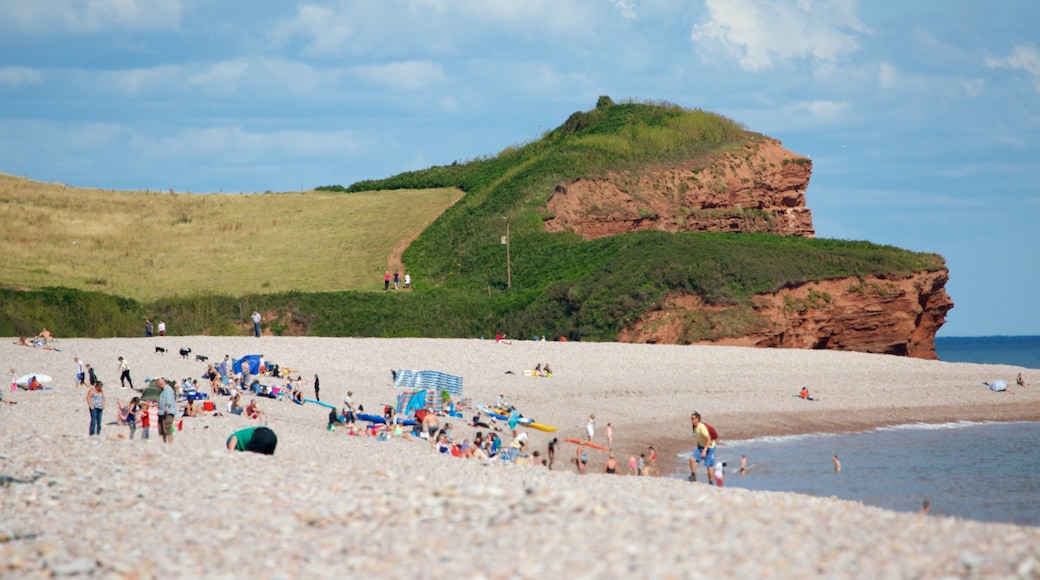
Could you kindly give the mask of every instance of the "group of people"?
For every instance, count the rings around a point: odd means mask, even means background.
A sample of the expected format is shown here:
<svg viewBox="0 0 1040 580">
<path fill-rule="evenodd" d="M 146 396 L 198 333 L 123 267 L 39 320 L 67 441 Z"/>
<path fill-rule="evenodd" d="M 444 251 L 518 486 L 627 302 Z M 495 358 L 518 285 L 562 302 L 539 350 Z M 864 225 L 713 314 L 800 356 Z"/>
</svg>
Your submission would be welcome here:
<svg viewBox="0 0 1040 580">
<path fill-rule="evenodd" d="M 144 322 L 145 324 L 145 337 L 152 337 L 156 329 L 153 325 L 149 318 L 146 318 Z M 159 320 L 157 329 L 158 331 L 158 336 L 166 336 L 167 329 L 167 325 L 163 320 Z"/>
<path fill-rule="evenodd" d="M 20 346 L 26 346 L 51 350 L 57 350 L 53 345 L 54 340 L 52 334 L 47 328 L 43 328 L 39 334 L 34 337 L 30 338 L 22 336 L 19 337 L 17 343 Z"/>
<path fill-rule="evenodd" d="M 395 270 L 392 275 L 389 270 L 386 270 L 384 274 L 384 290 L 389 290 L 392 282 L 394 290 L 398 290 L 401 288 L 402 280 L 399 270 Z M 403 279 L 404 288 L 409 289 L 411 285 L 411 280 L 410 275 L 406 272 Z"/>
</svg>

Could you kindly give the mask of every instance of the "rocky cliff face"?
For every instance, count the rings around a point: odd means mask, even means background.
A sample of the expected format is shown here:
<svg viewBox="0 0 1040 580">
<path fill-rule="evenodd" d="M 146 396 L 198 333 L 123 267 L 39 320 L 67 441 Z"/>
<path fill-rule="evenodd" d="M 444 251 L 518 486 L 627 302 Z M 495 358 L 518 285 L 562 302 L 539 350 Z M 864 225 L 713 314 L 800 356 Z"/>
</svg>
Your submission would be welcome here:
<svg viewBox="0 0 1040 580">
<path fill-rule="evenodd" d="M 757 135 L 742 147 L 704 159 L 634 172 L 615 172 L 602 179 L 583 179 L 557 184 L 543 211 L 547 231 L 572 231 L 588 239 L 644 230 L 676 232 L 763 232 L 806 237 L 815 235 L 805 195 L 812 169 L 811 161 L 784 148 L 779 141 Z M 621 342 L 661 343 L 688 343 L 707 342 L 730 345 L 859 351 L 935 359 L 934 339 L 953 303 L 944 291 L 948 270 L 902 276 L 855 278 L 820 281 L 754 297 L 751 306 L 721 307 L 705 305 L 697 295 L 681 294 L 667 296 L 660 306 L 620 333 Z"/>
<path fill-rule="evenodd" d="M 692 343 L 688 336 L 695 328 L 702 337 L 706 328 L 716 339 L 698 342 L 729 345 L 814 349 L 828 349 L 900 355 L 936 360 L 934 338 L 953 302 L 943 289 L 949 272 L 944 269 L 904 276 L 851 278 L 814 282 L 754 297 L 751 307 L 721 307 L 705 305 L 697 295 L 679 294 L 667 296 L 660 309 L 650 312 L 621 333 L 619 341 L 642 343 Z"/>
<path fill-rule="evenodd" d="M 695 160 L 660 168 L 610 174 L 604 179 L 583 179 L 557 184 L 545 208 L 545 229 L 556 232 L 571 230 L 588 239 L 641 230 L 659 230 L 671 232 L 764 232 L 807 237 L 814 237 L 811 212 L 805 205 L 805 195 L 812 169 L 811 161 L 782 147 L 779 141 L 756 135 L 752 140 L 735 150 L 718 154 L 707 160 Z"/>
</svg>

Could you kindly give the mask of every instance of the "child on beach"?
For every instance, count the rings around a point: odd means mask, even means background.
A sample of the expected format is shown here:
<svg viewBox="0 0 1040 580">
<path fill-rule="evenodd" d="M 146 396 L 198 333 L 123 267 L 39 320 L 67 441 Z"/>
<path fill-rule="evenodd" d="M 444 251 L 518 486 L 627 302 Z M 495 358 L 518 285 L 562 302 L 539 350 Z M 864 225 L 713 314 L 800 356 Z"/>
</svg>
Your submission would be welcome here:
<svg viewBox="0 0 1040 580">
<path fill-rule="evenodd" d="M 608 445 L 608 447 L 612 446 L 613 436 L 613 431 L 612 424 L 608 422 L 606 428 L 606 434 Z"/>
<path fill-rule="evenodd" d="M 629 470 L 628 475 L 635 475 L 637 472 L 637 460 L 635 455 L 630 455 L 629 462 Z"/>
<path fill-rule="evenodd" d="M 134 397 L 130 402 L 127 409 L 126 422 L 129 429 L 129 439 L 133 441 L 137 428 L 137 418 L 141 411 L 140 401 L 140 397 Z"/>
<path fill-rule="evenodd" d="M 716 465 L 714 474 L 715 476 L 715 482 L 717 487 L 723 487 L 724 481 L 724 470 L 727 464 L 726 462 L 721 462 Z"/>
</svg>

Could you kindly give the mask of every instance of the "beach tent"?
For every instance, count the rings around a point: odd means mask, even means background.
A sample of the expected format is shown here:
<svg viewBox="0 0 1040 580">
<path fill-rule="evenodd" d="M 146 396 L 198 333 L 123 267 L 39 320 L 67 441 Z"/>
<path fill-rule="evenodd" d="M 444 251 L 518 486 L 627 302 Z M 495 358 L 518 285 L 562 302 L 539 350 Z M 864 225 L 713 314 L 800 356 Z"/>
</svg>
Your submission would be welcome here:
<svg viewBox="0 0 1040 580">
<path fill-rule="evenodd" d="M 992 391 L 999 392 L 1005 391 L 1007 389 L 1007 385 L 1006 381 L 1002 380 L 996 380 L 989 383 L 982 383 L 989 387 Z"/>
<path fill-rule="evenodd" d="M 400 387 L 425 390 L 436 392 L 446 391 L 453 396 L 460 397 L 463 392 L 463 377 L 437 371 L 429 370 L 418 371 L 401 369 L 396 371 L 394 382 L 395 386 Z"/>
<path fill-rule="evenodd" d="M 158 379 L 152 379 L 148 381 L 148 385 L 142 392 L 140 399 L 142 401 L 158 401 L 161 394 L 162 390 L 158 385 Z"/>
<path fill-rule="evenodd" d="M 250 375 L 259 375 L 260 354 L 251 354 L 251 355 L 247 355 L 233 361 L 232 366 L 232 371 L 235 373 L 242 373 L 242 364 L 247 364 Z"/>
</svg>

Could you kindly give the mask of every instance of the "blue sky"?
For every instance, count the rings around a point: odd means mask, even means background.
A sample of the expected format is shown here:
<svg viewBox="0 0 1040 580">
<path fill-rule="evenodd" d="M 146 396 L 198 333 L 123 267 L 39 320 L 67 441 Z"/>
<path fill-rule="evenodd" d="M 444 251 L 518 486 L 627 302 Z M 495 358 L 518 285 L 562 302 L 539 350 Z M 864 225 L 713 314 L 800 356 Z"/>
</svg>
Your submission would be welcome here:
<svg viewBox="0 0 1040 580">
<path fill-rule="evenodd" d="M 395 0 L 290 2 L 279 0 L 0 0 L 0 172 L 80 186 L 206 192 L 282 191 L 389 176 L 401 171 L 488 155 L 535 138 L 576 111 L 592 109 L 599 94 L 619 100 L 661 100 L 722 113 L 814 160 L 814 174 L 807 195 L 819 237 L 866 240 L 945 255 L 952 276 L 947 288 L 956 305 L 940 335 L 1040 334 L 1038 225 L 1040 202 L 1040 1 L 776 0 Z"/>
</svg>

